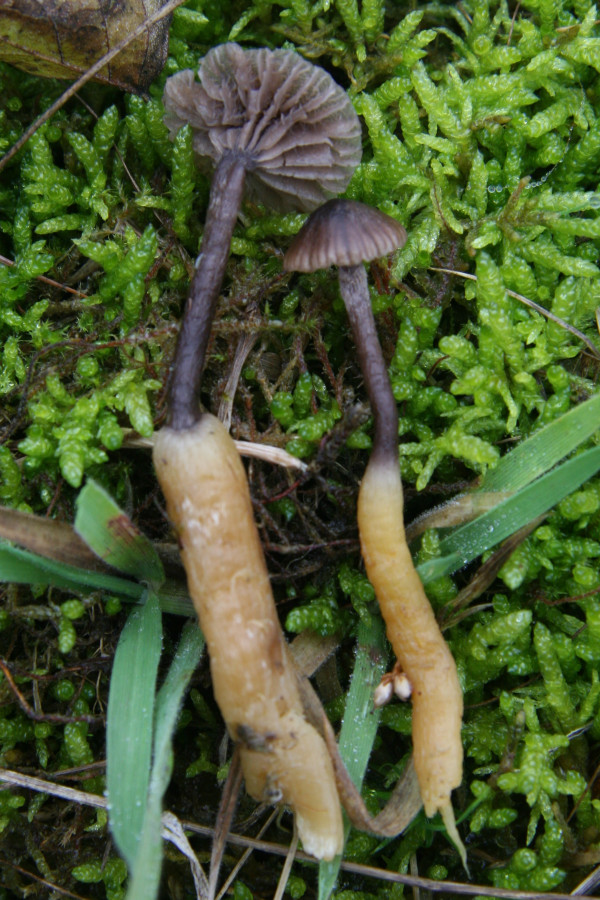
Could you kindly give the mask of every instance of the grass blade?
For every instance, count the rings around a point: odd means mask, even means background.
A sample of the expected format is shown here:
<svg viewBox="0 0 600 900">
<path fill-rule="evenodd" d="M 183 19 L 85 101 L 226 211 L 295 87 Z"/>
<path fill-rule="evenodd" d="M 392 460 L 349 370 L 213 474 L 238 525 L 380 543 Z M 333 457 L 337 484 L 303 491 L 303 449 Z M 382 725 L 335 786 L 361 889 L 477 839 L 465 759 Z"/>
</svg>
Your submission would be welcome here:
<svg viewBox="0 0 600 900">
<path fill-rule="evenodd" d="M 144 587 L 138 583 L 122 578 L 76 567 L 44 557 L 11 545 L 0 542 L 0 582 L 10 582 L 49 585 L 87 593 L 90 588 L 118 594 L 130 599 L 139 600 L 144 592 Z"/>
<path fill-rule="evenodd" d="M 184 694 L 194 671 L 199 663 L 204 647 L 204 640 L 196 622 L 190 622 L 185 626 L 180 643 L 164 683 L 157 695 L 155 709 L 154 755 L 139 847 L 133 868 L 131 883 L 127 895 L 127 900 L 153 900 L 158 894 L 162 861 L 161 817 L 163 797 L 169 782 L 172 768 L 172 739 Z"/>
<path fill-rule="evenodd" d="M 359 624 L 355 665 L 348 694 L 339 741 L 339 750 L 350 776 L 356 787 L 360 790 L 366 771 L 379 722 L 380 710 L 373 710 L 373 692 L 385 671 L 387 656 L 383 623 L 379 617 L 373 615 L 369 624 L 362 619 Z M 335 886 L 342 858 L 341 854 L 330 862 L 320 862 L 318 900 L 328 900 Z M 346 821 L 345 831 L 346 837 L 351 826 Z"/>
<path fill-rule="evenodd" d="M 90 589 L 118 595 L 127 601 L 139 601 L 144 594 L 145 588 L 142 584 L 123 578 L 69 565 L 0 541 L 0 583 L 16 583 L 54 586 L 75 592 L 88 593 Z M 194 609 L 186 588 L 177 582 L 170 580 L 159 590 L 160 606 L 162 611 L 185 616 L 194 615 Z"/>
<path fill-rule="evenodd" d="M 501 459 L 496 467 L 485 475 L 480 488 L 481 491 L 515 491 L 530 483 L 556 464 L 599 430 L 600 426 L 600 394 L 596 394 L 535 433 Z"/>
<path fill-rule="evenodd" d="M 161 561 L 151 543 L 135 526 L 104 489 L 90 478 L 77 497 L 77 512 L 75 522 L 75 530 L 95 553 L 108 564 L 134 577 L 142 582 L 157 586 L 164 582 L 164 573 Z"/>
<path fill-rule="evenodd" d="M 106 737 L 107 749 L 107 786 L 110 827 L 117 846 L 132 873 L 139 849 L 148 793 L 152 752 L 155 684 L 162 640 L 161 617 L 158 599 L 153 591 L 148 591 L 144 605 L 132 611 L 121 634 L 115 656 L 111 678 L 108 703 Z"/>
<path fill-rule="evenodd" d="M 421 580 L 426 584 L 446 574 L 450 574 L 469 563 L 481 554 L 550 509 L 600 470 L 600 446 L 574 457 L 498 504 L 495 508 L 456 530 L 440 543 L 441 557 L 428 561 L 417 568 Z"/>
</svg>

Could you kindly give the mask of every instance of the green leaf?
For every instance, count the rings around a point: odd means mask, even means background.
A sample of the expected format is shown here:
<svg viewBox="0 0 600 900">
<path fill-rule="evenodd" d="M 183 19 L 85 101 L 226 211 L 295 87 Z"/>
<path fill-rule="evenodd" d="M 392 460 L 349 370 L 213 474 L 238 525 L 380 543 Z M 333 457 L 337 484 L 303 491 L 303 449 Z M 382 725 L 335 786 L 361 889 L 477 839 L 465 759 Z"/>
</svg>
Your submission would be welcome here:
<svg viewBox="0 0 600 900">
<path fill-rule="evenodd" d="M 191 678 L 200 661 L 204 647 L 204 639 L 196 623 L 190 621 L 184 629 L 180 643 L 164 683 L 157 695 L 155 707 L 155 729 L 153 762 L 142 832 L 138 852 L 133 869 L 133 876 L 126 900 L 153 900 L 158 893 L 162 860 L 161 820 L 162 800 L 170 779 L 172 767 L 172 739 L 184 694 Z"/>
<path fill-rule="evenodd" d="M 75 523 L 75 530 L 99 557 L 112 566 L 135 577 L 140 581 L 151 585 L 156 588 L 163 583 L 165 578 L 162 564 L 150 541 L 143 536 L 102 487 L 89 478 L 86 484 L 77 497 L 77 513 Z"/>
<path fill-rule="evenodd" d="M 600 392 L 564 414 L 534 434 L 501 459 L 494 469 L 487 472 L 482 482 L 479 490 L 483 492 L 504 491 L 515 491 L 525 486 L 551 468 L 600 429 Z"/>
<path fill-rule="evenodd" d="M 118 594 L 131 599 L 139 600 L 144 590 L 142 585 L 122 578 L 80 568 L 46 558 L 14 546 L 0 542 L 0 582 L 11 582 L 41 585 L 50 585 L 88 593 L 90 588 Z"/>
<path fill-rule="evenodd" d="M 468 564 L 486 550 L 494 546 L 548 510 L 590 478 L 600 469 L 600 446 L 576 456 L 518 492 L 475 520 L 457 529 L 440 543 L 441 557 L 427 562 L 417 568 L 420 577 L 425 585 Z"/>
<path fill-rule="evenodd" d="M 373 710 L 373 692 L 385 671 L 387 659 L 387 651 L 382 620 L 376 616 L 369 616 L 369 623 L 361 619 L 358 626 L 357 651 L 355 664 L 347 699 L 339 741 L 339 750 L 351 778 L 357 789 L 361 788 L 377 731 L 381 710 Z M 328 900 L 335 886 L 342 858 L 342 854 L 331 861 L 319 863 L 319 900 Z M 345 821 L 345 838 L 351 826 Z"/>
<path fill-rule="evenodd" d="M 161 615 L 157 595 L 152 591 L 148 591 L 144 605 L 132 611 L 121 634 L 115 655 L 110 684 L 106 732 L 107 758 L 107 787 L 110 827 L 117 846 L 133 875 L 140 844 L 146 810 L 150 773 L 154 718 L 154 701 L 156 678 L 162 643 Z"/>
</svg>

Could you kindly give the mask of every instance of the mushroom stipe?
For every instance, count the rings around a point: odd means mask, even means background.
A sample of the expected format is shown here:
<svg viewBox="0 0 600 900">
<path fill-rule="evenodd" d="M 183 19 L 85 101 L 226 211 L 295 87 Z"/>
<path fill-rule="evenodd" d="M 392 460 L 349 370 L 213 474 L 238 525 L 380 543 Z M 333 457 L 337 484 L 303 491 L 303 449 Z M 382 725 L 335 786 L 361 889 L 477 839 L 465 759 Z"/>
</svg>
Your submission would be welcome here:
<svg viewBox="0 0 600 900">
<path fill-rule="evenodd" d="M 288 803 L 295 812 L 299 835 L 306 851 L 319 859 L 331 859 L 343 849 L 343 829 L 340 804 L 332 765 L 323 739 L 305 719 L 296 670 L 278 620 L 258 532 L 256 528 L 245 471 L 231 437 L 216 417 L 205 413 L 194 427 L 180 431 L 164 427 L 157 435 L 153 453 L 154 465 L 166 499 L 169 517 L 178 532 L 189 590 L 207 642 L 215 697 L 233 740 L 240 743 L 242 768 L 248 792 L 258 801 Z"/>
<path fill-rule="evenodd" d="M 193 279 L 178 342 L 169 398 L 168 426 L 157 434 L 153 459 L 171 519 L 179 535 L 189 588 L 208 647 L 215 695 L 230 734 L 239 745 L 241 762 L 248 792 L 260 801 L 288 803 L 293 809 L 304 848 L 319 859 L 330 859 L 343 849 L 343 830 L 340 806 L 333 770 L 323 738 L 305 718 L 296 674 L 276 612 L 258 532 L 255 525 L 245 472 L 232 439 L 217 419 L 200 411 L 197 394 L 212 322 L 227 261 L 231 237 L 245 189 L 268 205 L 280 210 L 311 210 L 325 199 L 344 190 L 361 156 L 360 124 L 348 96 L 327 73 L 290 50 L 244 50 L 233 42 L 213 48 L 200 63 L 197 82 L 191 70 L 178 73 L 167 80 L 164 95 L 166 122 L 173 135 L 184 123 L 192 126 L 195 153 L 213 163 L 215 168 L 198 267 Z"/>
<path fill-rule="evenodd" d="M 405 243 L 406 233 L 401 225 L 378 210 L 350 200 L 330 200 L 311 215 L 290 246 L 284 258 L 284 269 L 308 272 L 334 265 L 338 265 L 340 292 L 345 304 L 375 420 L 375 438 L 371 457 L 360 486 L 358 502 L 358 525 L 363 560 L 381 609 L 390 643 L 412 687 L 414 764 L 425 811 L 429 817 L 439 811 L 451 837 L 466 863 L 465 851 L 456 828 L 450 792 L 461 783 L 463 754 L 461 735 L 463 703 L 455 662 L 444 640 L 414 565 L 406 541 L 403 518 L 403 493 L 398 458 L 398 415 L 389 377 L 377 335 L 363 262 L 388 254 Z"/>
</svg>

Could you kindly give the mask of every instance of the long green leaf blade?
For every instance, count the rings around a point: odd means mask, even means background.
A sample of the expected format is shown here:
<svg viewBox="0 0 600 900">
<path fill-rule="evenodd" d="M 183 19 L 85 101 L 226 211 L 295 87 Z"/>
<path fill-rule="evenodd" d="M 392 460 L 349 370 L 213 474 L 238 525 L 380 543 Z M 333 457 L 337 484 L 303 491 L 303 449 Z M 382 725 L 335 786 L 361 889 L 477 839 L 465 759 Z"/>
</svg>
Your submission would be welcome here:
<svg viewBox="0 0 600 900">
<path fill-rule="evenodd" d="M 158 894 L 162 861 L 161 817 L 163 797 L 169 782 L 172 768 L 172 739 L 182 701 L 189 682 L 200 661 L 204 647 L 204 639 L 196 623 L 192 621 L 185 626 L 180 643 L 164 683 L 157 695 L 155 707 L 155 723 L 154 754 L 147 803 L 139 849 L 133 869 L 133 875 L 126 900 L 153 900 Z"/>
<path fill-rule="evenodd" d="M 480 488 L 481 491 L 515 491 L 527 485 L 554 466 L 600 429 L 600 394 L 596 394 L 539 430 L 501 459 L 496 467 L 485 475 Z"/>
<path fill-rule="evenodd" d="M 101 590 L 122 595 L 132 599 L 139 600 L 144 591 L 143 585 L 126 579 L 76 567 L 44 557 L 11 545 L 0 542 L 0 582 L 13 582 L 56 586 L 78 591 L 85 591 L 90 589 Z"/>
<path fill-rule="evenodd" d="M 370 624 L 360 620 L 358 631 L 356 660 L 347 699 L 339 741 L 339 750 L 353 783 L 360 791 L 379 724 L 380 710 L 373 710 L 373 692 L 385 671 L 387 659 L 383 622 L 376 616 L 372 616 Z M 319 863 L 319 900 L 328 900 L 335 886 L 342 858 L 341 854 L 333 860 Z M 351 827 L 346 820 L 345 837 Z"/>
<path fill-rule="evenodd" d="M 111 676 L 107 716 L 106 740 L 107 744 L 107 786 L 110 828 L 118 848 L 133 874 L 140 843 L 147 801 L 152 753 L 155 687 L 162 640 L 161 617 L 158 599 L 154 591 L 149 591 L 145 603 L 132 611 L 121 634 L 117 648 Z"/>
<path fill-rule="evenodd" d="M 550 509 L 600 470 L 600 446 L 576 456 L 500 503 L 495 508 L 456 530 L 440 543 L 441 557 L 422 564 L 417 570 L 424 584 L 455 571 L 473 560 L 486 550 L 496 545 L 507 537 Z"/>
</svg>

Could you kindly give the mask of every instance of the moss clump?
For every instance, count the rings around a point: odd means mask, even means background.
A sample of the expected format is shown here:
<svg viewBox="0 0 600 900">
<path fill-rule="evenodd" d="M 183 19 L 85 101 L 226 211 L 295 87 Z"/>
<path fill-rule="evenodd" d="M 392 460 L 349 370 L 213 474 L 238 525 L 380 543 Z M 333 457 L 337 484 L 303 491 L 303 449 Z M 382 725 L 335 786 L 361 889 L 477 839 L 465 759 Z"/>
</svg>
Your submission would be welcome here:
<svg viewBox="0 0 600 900">
<path fill-rule="evenodd" d="M 515 444 L 596 391 L 598 362 L 576 335 L 506 292 L 532 300 L 597 342 L 594 313 L 600 304 L 598 168 L 600 164 L 600 31 L 596 6 L 586 0 L 526 0 L 516 11 L 503 2 L 424 3 L 412 8 L 375 0 L 212 2 L 189 1 L 174 14 L 168 63 L 145 100 L 91 84 L 37 133 L 0 174 L 0 254 L 12 263 L 0 266 L 0 499 L 3 504 L 72 520 L 75 491 L 88 474 L 101 479 L 150 536 L 163 537 L 164 524 L 150 501 L 156 489 L 144 451 L 129 448 L 133 439 L 150 436 L 164 414 L 164 391 L 176 328 L 202 232 L 208 180 L 194 163 L 189 130 L 168 141 L 160 100 L 164 79 L 230 36 L 247 46 L 291 46 L 322 63 L 346 85 L 365 124 L 364 155 L 347 195 L 378 206 L 406 225 L 410 239 L 393 261 L 370 266 L 372 298 L 400 416 L 400 463 L 414 514 L 472 483 Z M 577 855 L 600 844 L 600 812 L 588 790 L 600 733 L 600 480 L 596 477 L 562 502 L 510 557 L 474 612 L 447 632 L 462 675 L 467 710 L 464 733 L 468 767 L 456 807 L 471 837 L 473 877 L 498 887 L 571 890 L 580 878 Z M 204 384 L 204 403 L 216 412 L 236 356 L 246 353 L 232 411 L 233 435 L 284 446 L 310 463 L 309 475 L 298 480 L 256 463 L 250 470 L 253 495 L 288 629 L 351 634 L 358 618 L 373 615 L 372 594 L 359 566 L 354 518 L 357 486 L 370 448 L 371 420 L 334 280 L 327 275 L 282 276 L 279 255 L 303 217 L 274 215 L 248 202 L 236 231 Z M 33 594 L 21 586 L 7 590 L 0 620 L 2 653 L 13 652 L 19 687 L 29 699 L 42 693 L 45 712 L 76 718 L 96 714 L 92 672 L 104 697 L 107 679 L 97 657 L 103 634 L 111 647 L 120 624 L 118 601 L 106 596 L 103 616 L 95 598 Z M 102 758 L 102 733 L 87 722 L 30 721 L 3 680 L 0 741 L 2 764 L 58 769 Z M 5 792 L 0 820 L 10 848 L 19 856 L 23 831 L 49 839 L 51 864 L 65 885 L 103 880 L 106 896 L 121 896 L 123 881 L 99 868 L 105 836 L 84 817 L 74 825 L 91 862 L 80 866 L 48 835 L 37 807 Z M 353 837 L 352 854 L 403 872 L 417 850 L 421 872 L 443 861 L 447 877 L 462 878 L 459 864 L 433 826 L 418 819 L 407 834 L 382 850 Z M 5 151 L 62 86 L 0 66 L 0 148 Z M 189 805 L 185 772 L 202 780 L 201 791 L 214 800 L 218 734 L 213 721 L 209 740 L 194 741 L 198 708 L 191 701 L 180 728 L 192 731 L 191 752 L 178 745 L 173 797 Z M 374 757 L 367 789 L 384 796 L 399 756 L 409 751 L 410 707 L 397 705 L 382 713 L 382 739 Z M 461 572 L 429 588 L 437 609 L 454 599 L 467 577 Z M 289 885 L 291 896 L 312 895 L 314 885 L 304 868 Z M 417 548 L 422 561 L 436 555 L 439 535 L 429 532 Z M 468 282 L 427 268 L 432 264 L 474 274 Z M 355 882 L 340 884 L 337 896 L 362 896 Z M 340 690 L 350 661 L 344 646 L 339 658 Z M 6 881 L 18 896 L 25 889 L 7 869 Z M 33 641 L 48 648 L 42 663 L 31 649 Z M 205 672 L 195 689 L 210 698 Z M 400 891 L 370 887 L 372 897 Z M 67 659 L 81 674 L 61 673 Z M 241 341 L 249 334 L 256 339 L 249 353 Z M 215 715 L 208 699 L 200 716 Z M 237 881 L 236 894 L 253 893 Z"/>
</svg>

